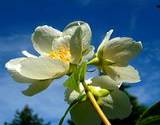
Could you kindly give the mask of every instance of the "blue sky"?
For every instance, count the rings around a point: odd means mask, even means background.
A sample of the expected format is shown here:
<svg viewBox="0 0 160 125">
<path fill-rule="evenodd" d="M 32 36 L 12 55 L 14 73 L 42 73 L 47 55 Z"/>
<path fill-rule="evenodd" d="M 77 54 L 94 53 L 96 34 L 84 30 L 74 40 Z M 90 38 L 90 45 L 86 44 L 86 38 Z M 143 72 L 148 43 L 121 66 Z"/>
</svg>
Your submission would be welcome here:
<svg viewBox="0 0 160 125">
<path fill-rule="evenodd" d="M 9 121 L 12 119 L 16 109 L 21 109 L 25 104 L 29 104 L 34 110 L 47 120 L 54 122 L 56 124 L 67 106 L 67 104 L 63 101 L 64 97 L 64 89 L 62 83 L 63 79 L 55 81 L 47 90 L 33 97 L 27 97 L 21 94 L 21 91 L 27 87 L 27 86 L 16 83 L 12 80 L 4 68 L 4 64 L 10 59 L 22 56 L 20 51 L 25 50 L 35 53 L 30 38 L 31 34 L 36 26 L 46 24 L 58 29 L 63 30 L 64 26 L 73 21 L 78 20 L 82 20 L 88 22 L 92 28 L 93 34 L 92 45 L 98 46 L 102 40 L 107 31 L 112 28 L 114 29 L 113 37 L 118 36 L 127 36 L 132 37 L 136 40 L 142 41 L 144 48 L 141 54 L 136 59 L 131 62 L 140 72 L 142 81 L 138 84 L 134 84 L 129 90 L 131 93 L 138 97 L 139 101 L 147 105 L 151 105 L 160 99 L 160 28 L 160 9 L 156 8 L 156 4 L 160 4 L 160 1 L 156 0 L 85 0 L 39 0 L 35 1 L 31 0 L 0 0 L 0 64 L 0 125 L 5 121 Z"/>
</svg>

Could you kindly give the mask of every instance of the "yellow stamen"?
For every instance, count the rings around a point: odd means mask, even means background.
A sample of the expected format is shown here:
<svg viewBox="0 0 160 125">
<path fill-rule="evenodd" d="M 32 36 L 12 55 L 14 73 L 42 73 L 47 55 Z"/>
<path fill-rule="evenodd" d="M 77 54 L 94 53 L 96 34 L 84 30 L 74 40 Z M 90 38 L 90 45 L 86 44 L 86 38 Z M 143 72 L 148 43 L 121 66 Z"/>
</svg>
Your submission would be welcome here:
<svg viewBox="0 0 160 125">
<path fill-rule="evenodd" d="M 59 48 L 58 50 L 52 51 L 49 53 L 49 57 L 51 57 L 53 59 L 59 59 L 65 62 L 70 62 L 71 60 L 71 55 L 69 49 L 64 47 Z"/>
</svg>

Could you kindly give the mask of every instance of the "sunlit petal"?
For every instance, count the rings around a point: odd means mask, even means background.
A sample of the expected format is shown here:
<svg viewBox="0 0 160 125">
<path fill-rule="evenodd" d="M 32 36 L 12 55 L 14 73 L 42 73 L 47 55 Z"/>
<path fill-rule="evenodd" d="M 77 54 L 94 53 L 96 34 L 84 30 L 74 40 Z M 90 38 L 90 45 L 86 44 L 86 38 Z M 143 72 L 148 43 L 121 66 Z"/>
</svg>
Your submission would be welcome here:
<svg viewBox="0 0 160 125">
<path fill-rule="evenodd" d="M 62 32 L 59 31 L 49 26 L 45 25 L 43 26 L 39 26 L 37 27 L 32 35 L 32 39 L 33 45 L 36 51 L 43 55 L 44 55 L 52 50 L 52 43 L 53 39 L 58 37 L 62 35 Z"/>
<path fill-rule="evenodd" d="M 75 32 L 78 26 L 79 27 L 80 27 L 82 31 L 81 34 L 82 47 L 83 51 L 87 51 L 85 50 L 89 49 L 91 39 L 92 35 L 92 33 L 89 25 L 86 23 L 82 21 L 76 21 L 74 22 L 73 22 L 67 25 L 65 28 L 63 33 L 66 34 L 67 34 L 71 36 L 73 36 L 73 35 Z M 71 42 L 76 42 L 74 41 L 73 41 Z"/>
<path fill-rule="evenodd" d="M 111 29 L 111 30 L 107 32 L 105 37 L 101 44 L 99 46 L 97 50 L 98 55 L 100 55 L 103 49 L 103 48 L 107 43 L 108 41 L 109 43 L 109 40 L 113 32 L 113 29 Z"/>
<path fill-rule="evenodd" d="M 125 37 L 123 38 L 111 39 L 110 42 L 107 42 L 104 47 L 103 50 L 103 59 L 107 59 L 112 61 L 116 63 L 117 65 L 126 66 L 127 66 L 129 61 L 133 58 L 142 50 L 142 46 L 141 42 L 136 42 L 134 41 L 130 38 Z"/>
<path fill-rule="evenodd" d="M 21 62 L 21 66 L 19 70 L 19 73 L 23 76 L 27 77 L 28 78 L 40 80 L 50 79 L 53 78 L 57 78 L 65 74 L 68 70 L 69 66 L 68 66 L 69 64 L 62 62 L 64 61 L 48 58 L 50 57 L 41 57 L 39 58 L 28 58 L 25 60 Z"/>
<path fill-rule="evenodd" d="M 28 87 L 29 88 L 25 90 L 24 89 L 23 94 L 28 96 L 32 96 L 46 89 L 47 87 L 48 89 L 48 87 L 51 83 L 52 80 L 40 80 L 42 81 L 37 81 L 33 84 L 32 84 Z"/>
<path fill-rule="evenodd" d="M 106 75 L 101 75 L 103 76 L 99 76 L 92 79 L 92 85 L 101 87 L 102 88 L 109 90 L 113 90 L 118 88 L 119 86 L 120 88 L 121 82 L 119 82 L 115 81 L 108 76 Z"/>
<path fill-rule="evenodd" d="M 130 66 L 123 67 L 117 66 L 108 66 L 104 68 L 104 72 L 105 72 L 113 79 L 120 82 L 135 83 L 140 81 L 140 77 L 138 72 L 134 67 Z"/>
</svg>

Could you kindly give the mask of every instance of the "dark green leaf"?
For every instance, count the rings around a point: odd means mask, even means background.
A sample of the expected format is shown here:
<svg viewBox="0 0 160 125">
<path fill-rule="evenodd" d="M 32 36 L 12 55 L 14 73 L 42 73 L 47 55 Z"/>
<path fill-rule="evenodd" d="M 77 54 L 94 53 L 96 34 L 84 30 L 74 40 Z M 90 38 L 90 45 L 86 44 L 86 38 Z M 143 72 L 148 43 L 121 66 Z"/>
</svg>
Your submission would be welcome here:
<svg viewBox="0 0 160 125">
<path fill-rule="evenodd" d="M 156 115 L 154 116 L 150 116 L 146 118 L 145 118 L 136 124 L 137 125 L 160 125 L 160 115 Z"/>
<path fill-rule="evenodd" d="M 75 124 L 76 125 L 100 125 L 101 121 L 98 115 L 92 105 L 89 101 L 90 100 L 87 100 L 82 102 L 80 103 L 79 103 L 75 106 L 74 106 L 70 112 L 71 118 Z"/>
<path fill-rule="evenodd" d="M 144 112 L 141 116 L 141 119 L 145 118 L 149 116 L 158 115 L 160 115 L 160 102 L 158 102 Z"/>
<path fill-rule="evenodd" d="M 72 102 L 69 106 L 60 120 L 58 125 L 62 125 L 65 118 L 68 112 L 77 104 L 79 103 L 77 102 L 79 102 L 86 96 L 84 95 L 80 95 L 79 97 Z"/>
<path fill-rule="evenodd" d="M 160 102 L 159 102 L 155 104 L 144 112 L 140 117 L 136 124 L 137 125 L 160 125 L 160 109 L 159 111 L 160 107 Z"/>
</svg>

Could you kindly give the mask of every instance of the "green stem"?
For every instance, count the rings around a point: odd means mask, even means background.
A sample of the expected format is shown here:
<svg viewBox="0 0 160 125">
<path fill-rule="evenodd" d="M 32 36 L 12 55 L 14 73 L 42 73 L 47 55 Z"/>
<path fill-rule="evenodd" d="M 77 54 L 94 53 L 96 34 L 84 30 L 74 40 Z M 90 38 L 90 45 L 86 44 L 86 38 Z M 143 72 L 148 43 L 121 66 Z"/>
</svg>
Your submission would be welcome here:
<svg viewBox="0 0 160 125">
<path fill-rule="evenodd" d="M 104 124 L 105 125 L 111 125 L 111 124 L 107 118 L 98 104 L 93 94 L 88 90 L 88 87 L 84 82 L 83 85 L 85 89 L 86 94 L 89 99 L 90 100 L 92 105 L 96 111 L 99 116 L 101 120 Z"/>
</svg>

